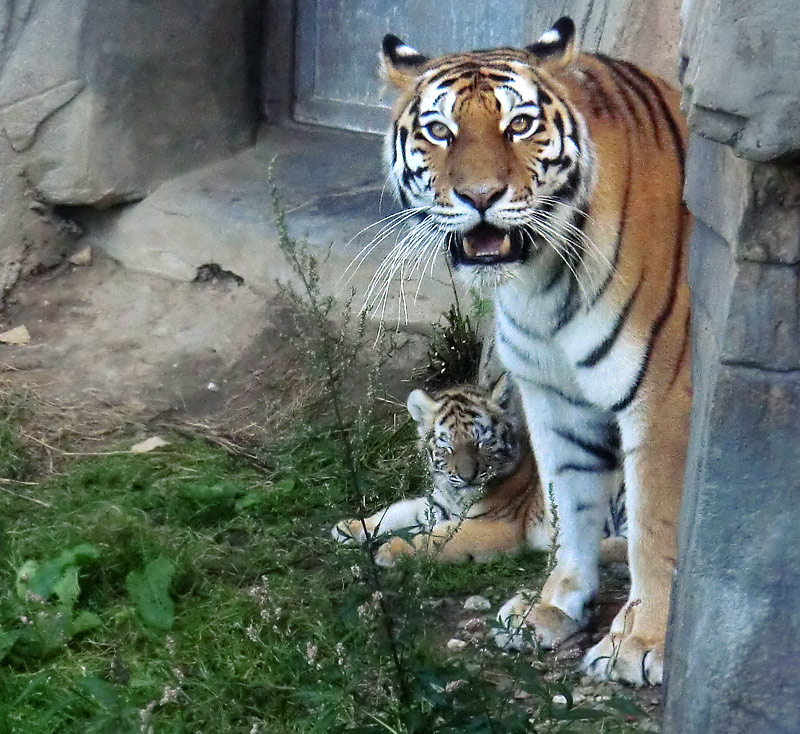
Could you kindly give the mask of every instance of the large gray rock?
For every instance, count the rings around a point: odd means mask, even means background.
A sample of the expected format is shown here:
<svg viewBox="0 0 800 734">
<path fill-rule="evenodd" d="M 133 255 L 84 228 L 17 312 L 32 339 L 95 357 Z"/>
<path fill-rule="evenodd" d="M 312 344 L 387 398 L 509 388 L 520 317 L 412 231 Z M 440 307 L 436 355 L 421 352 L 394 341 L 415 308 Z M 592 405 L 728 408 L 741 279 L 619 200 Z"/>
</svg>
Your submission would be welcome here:
<svg viewBox="0 0 800 734">
<path fill-rule="evenodd" d="M 160 181 L 180 171 L 224 155 L 250 141 L 254 124 L 254 106 L 248 98 L 245 35 L 245 0 L 172 0 L 168 3 L 151 0 L 132 2 L 128 0 L 24 0 L 1 5 L 0 17 L 0 127 L 40 197 L 51 203 L 106 205 L 142 197 Z"/>
<path fill-rule="evenodd" d="M 257 0 L 102 0 L 17 0 L 0 4 L 0 299 L 17 278 L 32 268 L 53 265 L 56 255 L 74 246 L 75 231 L 54 210 L 52 205 L 90 205 L 100 208 L 142 198 L 164 180 L 193 167 L 222 157 L 252 141 L 256 114 L 248 63 L 253 34 L 246 23 Z"/>
<path fill-rule="evenodd" d="M 684 28 L 681 40 L 681 52 L 688 118 L 693 129 L 706 137 L 731 145 L 737 153 L 752 160 L 765 161 L 794 156 L 800 149 L 800 88 L 797 81 L 800 76 L 800 34 L 798 30 L 798 6 L 793 0 L 755 4 L 752 0 L 684 0 Z"/>
<path fill-rule="evenodd" d="M 693 416 L 679 539 L 679 566 L 674 590 L 669 645 L 668 686 L 664 731 L 668 734 L 774 734 L 800 731 L 800 573 L 800 439 L 800 263 L 797 250 L 800 173 L 787 168 L 737 159 L 728 147 L 694 136 L 691 142 L 687 171 L 687 200 L 697 219 L 691 247 L 690 276 L 693 306 Z"/>
<path fill-rule="evenodd" d="M 269 298 L 277 292 L 277 280 L 297 283 L 291 268 L 280 249 L 268 178 L 270 168 L 286 214 L 286 222 L 291 236 L 306 242 L 319 261 L 322 291 L 344 301 L 354 289 L 356 307 L 361 307 L 373 278 L 402 234 L 410 229 L 378 223 L 398 209 L 386 190 L 380 166 L 380 138 L 330 129 L 266 127 L 256 145 L 227 160 L 200 168 L 165 182 L 142 202 L 84 216 L 88 240 L 130 269 L 160 274 L 178 280 L 193 280 L 202 265 L 213 263 L 242 277 L 248 285 Z M 454 287 L 441 253 L 430 251 L 402 281 L 397 271 L 392 277 L 385 310 L 378 304 L 388 328 L 408 325 L 413 331 L 427 330 L 450 305 Z M 381 230 L 386 236 L 364 250 Z"/>
</svg>

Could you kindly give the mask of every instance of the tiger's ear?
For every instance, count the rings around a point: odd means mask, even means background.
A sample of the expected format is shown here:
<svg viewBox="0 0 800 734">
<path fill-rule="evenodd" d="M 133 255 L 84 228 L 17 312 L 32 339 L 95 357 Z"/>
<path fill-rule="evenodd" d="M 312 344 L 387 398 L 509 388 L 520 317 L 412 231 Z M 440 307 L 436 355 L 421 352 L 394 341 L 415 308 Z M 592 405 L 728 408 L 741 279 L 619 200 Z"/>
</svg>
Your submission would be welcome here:
<svg viewBox="0 0 800 734">
<path fill-rule="evenodd" d="M 422 72 L 428 58 L 392 34 L 388 34 L 383 38 L 382 51 L 380 56 L 382 76 L 399 90 L 407 89 L 411 84 Z"/>
<path fill-rule="evenodd" d="M 545 65 L 564 66 L 568 64 L 576 54 L 575 25 L 572 19 L 566 16 L 559 19 L 552 28 L 544 32 L 536 43 L 525 48 L 534 57 L 537 64 Z"/>
<path fill-rule="evenodd" d="M 514 391 L 514 386 L 511 379 L 507 373 L 503 373 L 496 381 L 491 390 L 491 397 L 492 401 L 505 411 L 511 412 L 513 407 Z"/>
<path fill-rule="evenodd" d="M 409 395 L 407 402 L 407 407 L 410 414 L 417 424 L 420 436 L 424 437 L 432 424 L 432 418 L 438 403 L 423 390 L 419 389 L 415 389 Z"/>
</svg>

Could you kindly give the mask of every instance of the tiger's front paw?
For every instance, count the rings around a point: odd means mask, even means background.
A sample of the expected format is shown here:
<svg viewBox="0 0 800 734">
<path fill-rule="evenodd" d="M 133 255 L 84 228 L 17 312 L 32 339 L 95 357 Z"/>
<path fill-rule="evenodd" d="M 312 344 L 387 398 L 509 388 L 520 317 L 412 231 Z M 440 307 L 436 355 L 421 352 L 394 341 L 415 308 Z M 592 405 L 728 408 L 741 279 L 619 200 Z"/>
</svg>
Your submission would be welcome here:
<svg viewBox="0 0 800 734">
<path fill-rule="evenodd" d="M 497 615 L 497 625 L 493 633 L 494 642 L 504 650 L 524 650 L 539 646 L 546 649 L 555 647 L 584 627 L 585 623 L 567 616 L 560 608 L 534 601 L 534 596 L 530 591 L 523 590 L 502 606 Z"/>
<path fill-rule="evenodd" d="M 393 567 L 400 556 L 413 554 L 416 548 L 400 537 L 392 537 L 378 548 L 375 555 L 375 560 L 378 565 L 384 567 Z"/>
<path fill-rule="evenodd" d="M 662 684 L 664 662 L 665 614 L 653 615 L 650 609 L 636 601 L 628 601 L 616 616 L 609 633 L 587 652 L 580 667 L 585 673 L 598 680 L 613 680 L 628 683 L 635 686 Z"/>
<path fill-rule="evenodd" d="M 611 680 L 624 682 L 639 687 L 647 685 L 657 685 L 662 683 L 663 677 L 664 645 L 663 641 L 647 640 L 632 634 L 625 636 L 609 634 L 587 652 L 581 664 L 581 670 L 597 680 Z"/>
<path fill-rule="evenodd" d="M 331 535 L 335 541 L 347 544 L 362 544 L 366 542 L 366 535 L 364 529 L 364 525 L 361 520 L 342 520 L 333 527 L 331 531 Z"/>
</svg>

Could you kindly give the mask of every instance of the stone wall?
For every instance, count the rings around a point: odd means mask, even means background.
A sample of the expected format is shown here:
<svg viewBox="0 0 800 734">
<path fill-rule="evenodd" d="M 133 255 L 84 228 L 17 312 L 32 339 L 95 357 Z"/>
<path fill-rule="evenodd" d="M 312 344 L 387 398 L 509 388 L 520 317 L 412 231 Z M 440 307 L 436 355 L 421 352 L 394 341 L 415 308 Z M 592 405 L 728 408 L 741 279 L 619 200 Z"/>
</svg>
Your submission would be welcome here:
<svg viewBox="0 0 800 734">
<path fill-rule="evenodd" d="M 254 36 L 250 27 L 254 0 L 141 0 L 11 0 L 0 4 L 0 230 L 0 297 L 7 286 L 37 258 L 39 239 L 54 240 L 73 229 L 60 220 L 49 205 L 105 207 L 143 198 L 155 185 L 178 172 L 228 154 L 251 141 L 257 117 L 246 40 Z"/>
<path fill-rule="evenodd" d="M 800 88 L 788 89 L 784 82 L 800 73 L 799 32 L 791 2 L 773 3 L 767 11 L 740 3 L 709 3 L 699 0 L 687 4 L 682 50 L 687 85 L 685 100 L 693 133 L 688 156 L 686 199 L 697 220 L 689 254 L 692 301 L 694 406 L 679 536 L 679 565 L 673 596 L 668 654 L 668 681 L 664 731 L 668 734 L 763 734 L 800 732 L 800 482 L 800 169 L 790 162 L 800 149 L 795 127 L 782 124 L 788 109 L 800 110 Z"/>
</svg>

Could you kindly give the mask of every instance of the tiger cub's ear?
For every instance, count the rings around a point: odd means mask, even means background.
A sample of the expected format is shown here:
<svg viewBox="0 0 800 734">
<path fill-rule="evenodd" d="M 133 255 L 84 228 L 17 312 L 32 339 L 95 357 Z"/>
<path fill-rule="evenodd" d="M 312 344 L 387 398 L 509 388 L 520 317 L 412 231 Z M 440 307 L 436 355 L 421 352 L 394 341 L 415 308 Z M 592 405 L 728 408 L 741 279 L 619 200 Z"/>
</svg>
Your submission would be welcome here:
<svg viewBox="0 0 800 734">
<path fill-rule="evenodd" d="M 510 412 L 513 406 L 514 392 L 514 387 L 508 373 L 503 373 L 497 380 L 493 386 L 490 393 L 492 401 L 505 411 Z"/>
<path fill-rule="evenodd" d="M 421 74 L 428 59 L 413 48 L 394 35 L 388 34 L 383 38 L 382 51 L 380 56 L 382 76 L 397 88 L 402 90 L 407 88 Z"/>
<path fill-rule="evenodd" d="M 527 46 L 526 50 L 534 56 L 536 64 L 543 65 L 566 66 L 576 54 L 575 25 L 571 18 L 565 16 L 559 19 L 552 28 L 544 32 L 536 43 Z"/>
<path fill-rule="evenodd" d="M 415 389 L 410 394 L 407 400 L 407 407 L 410 414 L 417 424 L 419 435 L 424 438 L 433 423 L 433 416 L 439 404 L 424 391 L 420 389 Z"/>
</svg>

